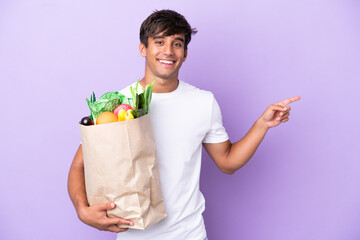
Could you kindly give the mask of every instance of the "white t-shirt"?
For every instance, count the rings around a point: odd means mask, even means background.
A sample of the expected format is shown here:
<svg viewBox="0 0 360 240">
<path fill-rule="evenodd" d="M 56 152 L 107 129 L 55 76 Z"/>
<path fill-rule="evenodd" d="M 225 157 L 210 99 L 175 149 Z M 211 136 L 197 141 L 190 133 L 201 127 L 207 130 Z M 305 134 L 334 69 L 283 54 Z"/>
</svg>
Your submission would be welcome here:
<svg viewBox="0 0 360 240">
<path fill-rule="evenodd" d="M 205 200 L 199 188 L 199 183 L 201 163 L 202 143 L 220 143 L 229 139 L 227 134 L 222 124 L 222 119 L 220 109 L 212 93 L 207 91 L 201 90 L 180 80 L 177 89 L 169 93 L 153 93 L 150 108 L 150 113 L 156 147 L 156 151 L 159 167 L 161 185 L 167 217 L 161 221 L 144 230 L 131 229 L 117 235 L 117 240 L 203 240 L 206 236 L 206 232 L 202 214 L 205 208 Z M 126 97 L 131 97 L 130 86 L 121 91 Z M 140 83 L 137 92 L 142 92 Z"/>
</svg>

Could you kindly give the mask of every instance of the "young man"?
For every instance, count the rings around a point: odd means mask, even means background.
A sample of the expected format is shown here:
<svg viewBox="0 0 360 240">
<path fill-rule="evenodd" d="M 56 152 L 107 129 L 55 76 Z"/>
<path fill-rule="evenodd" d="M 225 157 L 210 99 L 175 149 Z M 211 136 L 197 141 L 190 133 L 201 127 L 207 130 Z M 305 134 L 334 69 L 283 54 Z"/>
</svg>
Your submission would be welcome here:
<svg viewBox="0 0 360 240">
<path fill-rule="evenodd" d="M 166 211 L 168 215 L 165 219 L 143 231 L 117 227 L 116 224 L 120 223 L 132 225 L 132 221 L 121 218 L 112 219 L 106 216 L 106 210 L 114 208 L 115 204 L 111 202 L 104 204 L 89 207 L 86 197 L 84 179 L 84 165 L 81 144 L 75 156 L 69 173 L 68 186 L 69 193 L 81 221 L 95 228 L 119 233 L 117 239 L 140 240 L 201 240 L 206 239 L 206 232 L 202 216 L 205 206 L 205 202 L 203 196 L 199 190 L 199 182 L 202 146 L 204 147 L 221 171 L 228 174 L 232 174 L 250 160 L 269 128 L 274 127 L 289 120 L 290 107 L 285 106 L 301 97 L 290 98 L 271 105 L 266 110 L 249 131 L 244 138 L 235 143 L 231 143 L 223 126 L 220 109 L 213 95 L 209 92 L 198 89 L 178 79 L 179 71 L 187 56 L 187 46 L 196 30 L 192 29 L 183 16 L 173 11 L 167 10 L 153 12 L 143 23 L 140 30 L 140 53 L 145 59 L 145 77 L 139 82 L 143 87 L 156 79 L 151 107 L 151 117 L 156 145 L 162 189 Z M 186 108 L 186 113 L 181 109 L 196 102 L 196 108 Z M 131 96 L 128 87 L 121 92 L 126 95 Z"/>
</svg>

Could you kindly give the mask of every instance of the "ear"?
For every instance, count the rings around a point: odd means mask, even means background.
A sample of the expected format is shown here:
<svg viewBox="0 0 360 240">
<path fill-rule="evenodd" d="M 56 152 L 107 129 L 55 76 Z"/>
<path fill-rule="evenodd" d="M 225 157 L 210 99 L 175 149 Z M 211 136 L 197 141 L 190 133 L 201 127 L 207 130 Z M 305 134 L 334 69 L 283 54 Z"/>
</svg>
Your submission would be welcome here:
<svg viewBox="0 0 360 240">
<path fill-rule="evenodd" d="M 140 41 L 139 47 L 139 51 L 142 57 L 146 57 L 146 51 L 147 49 L 145 45 L 141 42 Z"/>
<path fill-rule="evenodd" d="M 184 53 L 183 62 L 185 62 L 187 55 L 187 48 Z"/>
</svg>

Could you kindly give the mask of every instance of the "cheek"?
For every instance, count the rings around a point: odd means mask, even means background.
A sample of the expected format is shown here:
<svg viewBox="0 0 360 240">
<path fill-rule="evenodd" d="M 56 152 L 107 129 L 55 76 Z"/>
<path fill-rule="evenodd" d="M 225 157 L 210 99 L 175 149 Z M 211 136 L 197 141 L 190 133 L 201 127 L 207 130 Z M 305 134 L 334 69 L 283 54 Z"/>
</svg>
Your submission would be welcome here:
<svg viewBox="0 0 360 240">
<path fill-rule="evenodd" d="M 186 56 L 183 56 L 181 59 L 181 63 L 185 62 L 186 58 Z"/>
</svg>

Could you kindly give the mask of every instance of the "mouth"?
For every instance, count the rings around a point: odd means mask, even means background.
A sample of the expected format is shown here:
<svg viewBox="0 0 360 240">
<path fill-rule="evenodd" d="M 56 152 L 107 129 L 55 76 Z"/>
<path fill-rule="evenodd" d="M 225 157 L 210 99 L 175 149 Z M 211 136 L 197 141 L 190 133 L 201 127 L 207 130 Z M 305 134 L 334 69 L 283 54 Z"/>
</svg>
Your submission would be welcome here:
<svg viewBox="0 0 360 240">
<path fill-rule="evenodd" d="M 172 60 L 170 60 L 158 59 L 158 63 L 159 62 L 162 64 L 169 66 L 173 65 L 176 61 Z"/>
</svg>

